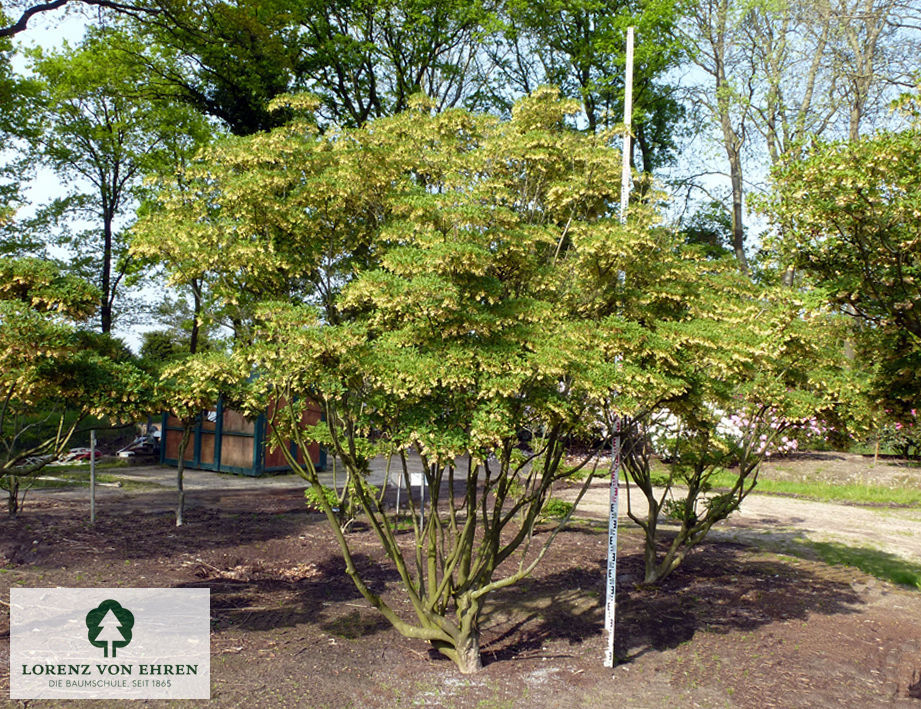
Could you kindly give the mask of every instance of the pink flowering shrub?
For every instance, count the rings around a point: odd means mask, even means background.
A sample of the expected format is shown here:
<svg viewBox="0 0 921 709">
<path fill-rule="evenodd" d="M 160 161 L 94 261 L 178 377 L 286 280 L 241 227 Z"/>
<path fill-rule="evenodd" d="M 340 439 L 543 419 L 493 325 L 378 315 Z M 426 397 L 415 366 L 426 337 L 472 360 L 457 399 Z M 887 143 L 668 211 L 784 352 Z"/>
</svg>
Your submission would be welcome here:
<svg viewBox="0 0 921 709">
<path fill-rule="evenodd" d="M 814 417 L 803 420 L 789 420 L 778 414 L 775 410 L 751 407 L 762 413 L 758 416 L 744 410 L 722 419 L 717 426 L 717 431 L 724 440 L 730 449 L 734 449 L 740 459 L 752 456 L 764 458 L 788 455 L 804 449 L 821 446 L 830 432 L 830 428 Z"/>
<path fill-rule="evenodd" d="M 916 458 L 921 457 L 921 422 L 918 418 L 916 409 L 911 409 L 900 416 L 894 417 L 891 411 L 886 412 L 891 418 L 879 429 L 878 438 L 880 443 L 888 447 L 901 456 L 909 458 Z"/>
<path fill-rule="evenodd" d="M 790 420 L 778 414 L 775 410 L 760 406 L 749 406 L 731 414 L 715 411 L 710 444 L 723 454 L 728 454 L 728 461 L 732 462 L 788 455 L 798 451 L 822 445 L 832 429 L 815 417 L 802 420 Z M 670 413 L 665 413 L 648 426 L 647 431 L 652 447 L 663 459 L 670 460 L 679 458 L 683 448 L 680 438 L 687 433 L 681 421 Z"/>
</svg>

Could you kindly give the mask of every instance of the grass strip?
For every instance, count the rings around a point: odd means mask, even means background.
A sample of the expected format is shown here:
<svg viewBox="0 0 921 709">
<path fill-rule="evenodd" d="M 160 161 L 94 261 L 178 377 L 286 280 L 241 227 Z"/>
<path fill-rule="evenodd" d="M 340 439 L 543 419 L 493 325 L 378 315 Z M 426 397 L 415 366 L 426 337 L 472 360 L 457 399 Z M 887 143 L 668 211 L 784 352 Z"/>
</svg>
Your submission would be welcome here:
<svg viewBox="0 0 921 709">
<path fill-rule="evenodd" d="M 863 547 L 855 547 L 833 542 L 814 542 L 810 541 L 805 543 L 827 564 L 855 567 L 872 576 L 921 591 L 921 565 L 909 561 L 887 552 Z"/>
<path fill-rule="evenodd" d="M 913 488 L 891 487 L 860 484 L 836 484 L 818 481 L 812 482 L 777 480 L 759 477 L 755 492 L 793 496 L 820 501 L 839 502 L 873 505 L 921 506 L 921 489 Z M 719 471 L 710 478 L 710 484 L 715 488 L 730 488 L 737 478 L 731 471 Z"/>
</svg>

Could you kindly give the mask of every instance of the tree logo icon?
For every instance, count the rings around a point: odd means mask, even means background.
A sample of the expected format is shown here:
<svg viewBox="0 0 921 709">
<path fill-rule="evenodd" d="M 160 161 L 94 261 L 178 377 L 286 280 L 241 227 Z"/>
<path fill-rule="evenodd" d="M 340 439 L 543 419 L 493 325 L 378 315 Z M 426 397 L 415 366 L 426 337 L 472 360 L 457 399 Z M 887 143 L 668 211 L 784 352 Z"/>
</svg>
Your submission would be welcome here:
<svg viewBox="0 0 921 709">
<path fill-rule="evenodd" d="M 105 657 L 116 657 L 116 649 L 127 646 L 131 641 L 134 622 L 134 616 L 130 611 L 124 608 L 116 601 L 111 599 L 103 601 L 100 605 L 89 612 L 86 617 L 86 623 L 88 630 L 88 640 L 94 646 L 103 648 Z"/>
</svg>

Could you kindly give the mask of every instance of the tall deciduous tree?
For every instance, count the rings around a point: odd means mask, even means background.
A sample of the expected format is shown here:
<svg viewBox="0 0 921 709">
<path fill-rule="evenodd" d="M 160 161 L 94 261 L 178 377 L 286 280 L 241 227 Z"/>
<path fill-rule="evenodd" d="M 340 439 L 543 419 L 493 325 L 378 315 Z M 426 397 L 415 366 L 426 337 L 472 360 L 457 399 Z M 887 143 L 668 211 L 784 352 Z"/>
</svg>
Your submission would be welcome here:
<svg viewBox="0 0 921 709">
<path fill-rule="evenodd" d="M 101 292 L 99 327 L 105 334 L 112 329 L 118 296 L 131 267 L 124 230 L 144 172 L 175 169 L 173 158 L 178 145 L 190 149 L 208 133 L 202 119 L 187 110 L 154 97 L 145 76 L 123 58 L 122 48 L 138 43 L 139 39 L 123 33 L 101 30 L 91 32 L 80 46 L 55 52 L 35 52 L 32 67 L 41 82 L 41 91 L 32 105 L 41 130 L 34 140 L 38 157 L 55 170 L 70 188 L 69 193 L 56 201 L 51 210 L 91 222 L 89 228 L 66 229 L 59 242 L 74 251 L 73 267 L 96 283 Z"/>
<path fill-rule="evenodd" d="M 906 18 L 913 5 L 899 0 L 818 0 L 811 2 L 737 2 L 733 0 L 708 0 L 692 7 L 683 26 L 693 62 L 708 76 L 705 83 L 697 87 L 697 100 L 714 128 L 725 153 L 731 190 L 732 246 L 741 269 L 748 271 L 744 224 L 746 184 L 759 181 L 772 165 L 798 157 L 811 139 L 818 137 L 857 136 L 867 129 L 867 116 L 876 114 L 894 88 L 905 82 L 911 73 L 907 66 L 917 54 L 921 33 Z"/>
<path fill-rule="evenodd" d="M 778 167 L 773 174 L 774 192 L 765 205 L 781 232 L 776 244 L 783 255 L 827 293 L 831 302 L 863 324 L 857 330 L 857 343 L 861 346 L 865 364 L 876 375 L 876 400 L 898 415 L 920 407 L 921 337 L 921 253 L 918 246 L 921 235 L 921 174 L 917 168 L 921 159 L 921 127 L 915 114 L 913 127 L 900 132 L 886 132 L 852 142 L 816 143 L 805 158 Z"/>
<path fill-rule="evenodd" d="M 629 25 L 636 28 L 637 41 L 634 60 L 633 114 L 634 149 L 638 151 L 638 161 L 631 154 L 631 163 L 649 174 L 673 160 L 680 143 L 685 110 L 665 76 L 685 59 L 684 49 L 676 30 L 681 10 L 679 3 L 668 0 L 629 2 L 618 0 L 593 0 L 530 2 L 512 0 L 503 4 L 502 16 L 505 26 L 495 45 L 487 45 L 496 64 L 496 72 L 504 79 L 506 100 L 512 100 L 545 84 L 559 86 L 564 94 L 581 102 L 589 130 L 593 131 L 619 124 L 623 119 L 626 29 Z"/>
<path fill-rule="evenodd" d="M 119 2 L 115 0 L 4 0 L 0 5 L 0 39 L 14 36 L 27 30 L 32 19 L 47 13 L 59 15 L 71 8 L 92 7 L 113 11 L 128 16 L 149 16 L 161 12 L 162 8 L 155 2 Z"/>
<path fill-rule="evenodd" d="M 174 86 L 186 102 L 224 122 L 234 134 L 245 135 L 281 125 L 289 116 L 268 109 L 270 100 L 291 90 L 307 90 L 321 98 L 320 119 L 342 125 L 356 125 L 404 109 L 410 96 L 420 91 L 430 95 L 440 107 L 479 104 L 488 73 L 481 50 L 491 27 L 492 12 L 488 3 L 437 0 L 336 2 L 278 0 L 231 3 L 215 0 L 192 4 L 162 0 L 163 13 L 141 20 L 139 26 L 152 41 L 180 57 L 180 61 L 164 66 L 156 57 L 146 56 L 149 69 Z"/>
<path fill-rule="evenodd" d="M 36 251 L 36 243 L 22 230 L 15 227 L 15 215 L 23 203 L 21 190 L 24 179 L 29 173 L 25 151 L 20 150 L 22 140 L 33 134 L 35 126 L 29 119 L 28 100 L 35 88 L 34 82 L 17 75 L 13 68 L 13 49 L 11 40 L 0 38 L 0 147 L 0 226 L 0 255 L 8 257 Z"/>
</svg>

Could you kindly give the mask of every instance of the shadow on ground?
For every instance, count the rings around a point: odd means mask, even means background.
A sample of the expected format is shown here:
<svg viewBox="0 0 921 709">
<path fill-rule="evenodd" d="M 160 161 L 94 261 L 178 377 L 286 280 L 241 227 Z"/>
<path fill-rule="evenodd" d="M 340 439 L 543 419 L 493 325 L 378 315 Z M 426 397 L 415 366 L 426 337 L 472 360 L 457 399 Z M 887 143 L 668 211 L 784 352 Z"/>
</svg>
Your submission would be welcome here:
<svg viewBox="0 0 921 709">
<path fill-rule="evenodd" d="M 642 577 L 642 554 L 622 553 L 618 563 L 615 651 L 621 662 L 629 662 L 646 653 L 674 648 L 692 639 L 697 632 L 728 633 L 749 631 L 778 620 L 806 620 L 810 614 L 848 614 L 856 612 L 861 600 L 849 583 L 823 576 L 821 572 L 775 560 L 752 559 L 752 549 L 739 545 L 723 543 L 702 544 L 660 588 L 646 588 L 634 583 Z M 484 635 L 484 655 L 488 661 L 503 661 L 540 650 L 550 640 L 564 640 L 577 645 L 589 640 L 596 642 L 604 631 L 604 564 L 588 568 L 571 568 L 501 591 L 494 597 Z"/>
</svg>

